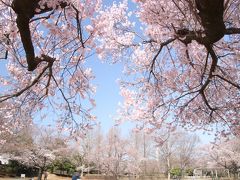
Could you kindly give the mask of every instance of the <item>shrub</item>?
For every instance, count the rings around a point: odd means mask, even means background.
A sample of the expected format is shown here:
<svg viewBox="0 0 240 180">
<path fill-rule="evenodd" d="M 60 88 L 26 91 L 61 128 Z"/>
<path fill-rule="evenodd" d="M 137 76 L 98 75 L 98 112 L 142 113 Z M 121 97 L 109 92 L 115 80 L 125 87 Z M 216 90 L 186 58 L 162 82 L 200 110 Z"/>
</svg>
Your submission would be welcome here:
<svg viewBox="0 0 240 180">
<path fill-rule="evenodd" d="M 174 177 L 172 178 L 177 177 L 181 176 L 181 169 L 177 167 L 172 169 L 171 168 L 170 175 L 171 173 L 171 177 Z"/>
</svg>

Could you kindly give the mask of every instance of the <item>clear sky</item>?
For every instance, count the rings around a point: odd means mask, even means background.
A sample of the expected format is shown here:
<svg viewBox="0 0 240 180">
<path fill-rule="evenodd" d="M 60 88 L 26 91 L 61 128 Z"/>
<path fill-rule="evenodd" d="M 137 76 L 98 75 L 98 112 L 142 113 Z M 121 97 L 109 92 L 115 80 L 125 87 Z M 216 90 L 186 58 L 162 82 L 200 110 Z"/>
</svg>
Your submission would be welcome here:
<svg viewBox="0 0 240 180">
<path fill-rule="evenodd" d="M 103 127 L 104 130 L 106 130 L 113 126 L 114 124 L 113 118 L 116 116 L 116 111 L 118 107 L 118 103 L 122 101 L 122 99 L 119 93 L 119 86 L 117 82 L 117 78 L 118 80 L 122 75 L 122 71 L 123 67 L 120 63 L 114 64 L 110 64 L 106 62 L 102 62 L 96 57 L 92 57 L 94 58 L 90 59 L 91 62 L 89 63 L 96 77 L 97 78 L 93 81 L 96 86 L 97 86 L 97 90 L 95 98 L 96 102 L 96 107 L 94 111 L 98 119 L 101 123 Z"/>
</svg>

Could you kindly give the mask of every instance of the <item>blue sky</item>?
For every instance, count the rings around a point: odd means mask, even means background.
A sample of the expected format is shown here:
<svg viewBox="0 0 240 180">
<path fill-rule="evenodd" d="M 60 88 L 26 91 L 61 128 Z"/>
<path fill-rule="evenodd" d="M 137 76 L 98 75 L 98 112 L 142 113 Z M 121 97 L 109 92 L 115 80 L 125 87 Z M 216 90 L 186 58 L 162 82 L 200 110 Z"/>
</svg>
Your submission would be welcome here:
<svg viewBox="0 0 240 180">
<path fill-rule="evenodd" d="M 101 123 L 104 129 L 106 130 L 113 126 L 114 124 L 113 118 L 116 116 L 116 112 L 118 105 L 118 103 L 123 100 L 119 94 L 119 86 L 116 80 L 122 76 L 122 68 L 123 68 L 121 64 L 110 64 L 106 62 L 102 62 L 96 57 L 92 57 L 94 58 L 89 60 L 91 61 L 89 64 L 92 69 L 96 77 L 93 83 L 97 86 L 97 90 L 95 98 L 96 100 L 96 107 L 94 111 L 98 119 Z"/>
</svg>

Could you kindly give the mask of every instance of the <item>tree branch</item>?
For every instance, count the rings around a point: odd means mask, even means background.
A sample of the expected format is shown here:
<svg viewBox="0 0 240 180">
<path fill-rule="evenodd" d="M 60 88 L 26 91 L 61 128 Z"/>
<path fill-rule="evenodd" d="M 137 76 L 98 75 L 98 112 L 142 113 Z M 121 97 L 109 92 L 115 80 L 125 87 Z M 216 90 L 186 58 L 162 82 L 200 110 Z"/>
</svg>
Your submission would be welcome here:
<svg viewBox="0 0 240 180">
<path fill-rule="evenodd" d="M 0 103 L 4 102 L 5 101 L 14 97 L 17 97 L 21 95 L 26 91 L 32 87 L 37 83 L 38 83 L 40 79 L 45 72 L 49 67 L 49 65 L 45 67 L 44 68 L 40 74 L 32 81 L 32 83 L 21 90 L 13 94 L 9 95 L 1 96 L 0 99 Z"/>
<path fill-rule="evenodd" d="M 225 31 L 225 35 L 239 34 L 240 34 L 240 28 L 227 28 Z"/>
<path fill-rule="evenodd" d="M 153 57 L 152 62 L 150 68 L 149 79 L 150 81 L 150 75 L 153 74 L 156 79 L 154 72 L 154 66 L 157 58 L 161 52 L 164 46 L 165 46 L 176 40 L 176 38 L 172 38 L 166 41 L 161 43 L 160 46 L 160 47 L 155 56 Z"/>
</svg>

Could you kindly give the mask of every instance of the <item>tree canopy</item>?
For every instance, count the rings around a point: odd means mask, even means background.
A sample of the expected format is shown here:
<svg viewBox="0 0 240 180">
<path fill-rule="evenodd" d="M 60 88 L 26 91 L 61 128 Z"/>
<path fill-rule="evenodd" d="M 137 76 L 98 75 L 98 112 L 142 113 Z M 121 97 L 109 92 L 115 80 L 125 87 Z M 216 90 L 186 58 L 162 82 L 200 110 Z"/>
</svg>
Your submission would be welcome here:
<svg viewBox="0 0 240 180">
<path fill-rule="evenodd" d="M 30 12 L 30 16 L 25 17 L 28 13 L 19 12 L 10 0 L 0 0 L 1 46 L 6 49 L 7 68 L 8 74 L 0 77 L 1 89 L 0 93 L 1 111 L 8 122 L 12 119 L 21 123 L 23 113 L 27 117 L 34 117 L 39 111 L 46 112 L 51 110 L 57 114 L 57 124 L 60 129 L 68 131 L 74 136 L 83 136 L 85 131 L 94 123 L 95 117 L 90 113 L 95 104 L 93 96 L 96 89 L 90 82 L 95 78 L 90 68 L 86 67 L 86 62 L 92 54 L 97 53 L 102 59 L 110 57 L 113 62 L 125 60 L 125 68 L 126 78 L 120 82 L 121 88 L 121 94 L 124 98 L 124 102 L 120 108 L 119 115 L 120 120 L 129 120 L 137 122 L 139 129 L 145 128 L 150 132 L 166 126 L 173 130 L 176 126 L 193 129 L 215 130 L 217 135 L 240 135 L 239 66 L 240 2 L 235 0 L 172 0 L 168 1 L 158 0 L 134 0 L 134 8 L 129 6 L 130 2 L 124 0 L 118 4 L 114 2 L 110 7 L 103 6 L 101 0 L 67 0 L 40 0 L 34 1 L 36 9 Z M 29 30 L 23 33 L 21 28 Z M 31 62 L 36 63 L 31 66 Z"/>
</svg>

